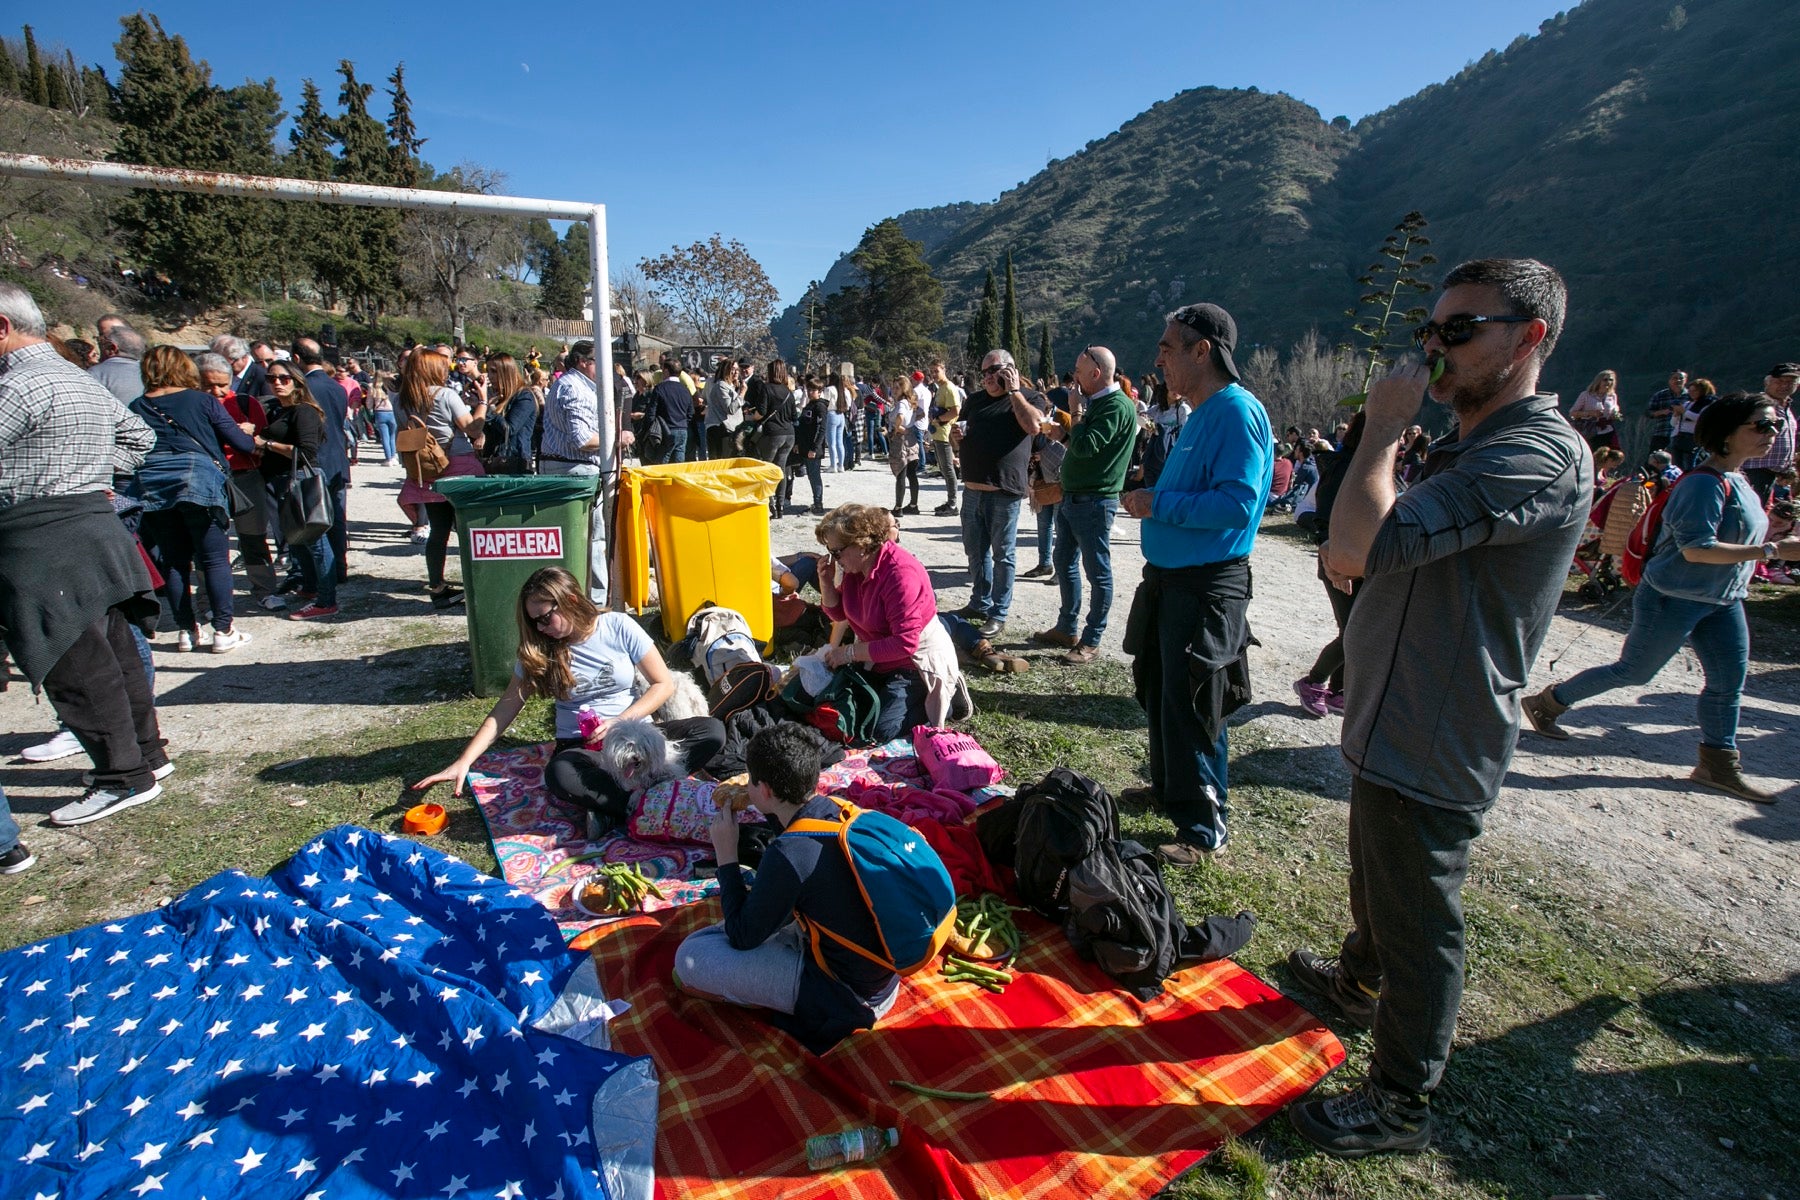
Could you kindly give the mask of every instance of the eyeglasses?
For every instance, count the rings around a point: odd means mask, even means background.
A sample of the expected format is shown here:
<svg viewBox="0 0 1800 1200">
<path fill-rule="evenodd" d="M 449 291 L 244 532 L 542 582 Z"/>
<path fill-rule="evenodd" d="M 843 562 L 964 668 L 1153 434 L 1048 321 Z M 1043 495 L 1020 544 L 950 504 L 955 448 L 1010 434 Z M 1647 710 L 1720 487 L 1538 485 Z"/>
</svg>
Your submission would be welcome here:
<svg viewBox="0 0 1800 1200">
<path fill-rule="evenodd" d="M 996 374 L 1006 370 L 1006 364 L 996 364 L 991 366 L 985 366 L 981 368 L 981 375 L 986 376 Z"/>
<path fill-rule="evenodd" d="M 266 377 L 271 386 L 286 385 L 292 386 L 296 381 L 291 375 L 283 374 L 271 374 Z"/>
<path fill-rule="evenodd" d="M 1772 434 L 1778 432 L 1781 426 L 1777 421 L 1767 418 L 1745 423 L 1750 428 L 1761 434 Z"/>
<path fill-rule="evenodd" d="M 547 624 L 559 611 L 558 605 L 552 602 L 544 611 L 535 616 L 527 614 L 532 623 L 540 629 L 546 628 Z"/>
<path fill-rule="evenodd" d="M 1435 336 L 1446 346 L 1457 346 L 1469 342 L 1484 324 L 1504 324 L 1525 323 L 1537 318 L 1511 315 L 1491 316 L 1459 314 L 1447 318 L 1442 322 L 1429 321 L 1415 329 L 1412 336 L 1419 347 L 1424 347 L 1431 337 Z"/>
<path fill-rule="evenodd" d="M 834 564 L 841 562 L 841 557 L 848 548 L 848 547 L 831 548 L 827 547 L 827 555 Z"/>
</svg>

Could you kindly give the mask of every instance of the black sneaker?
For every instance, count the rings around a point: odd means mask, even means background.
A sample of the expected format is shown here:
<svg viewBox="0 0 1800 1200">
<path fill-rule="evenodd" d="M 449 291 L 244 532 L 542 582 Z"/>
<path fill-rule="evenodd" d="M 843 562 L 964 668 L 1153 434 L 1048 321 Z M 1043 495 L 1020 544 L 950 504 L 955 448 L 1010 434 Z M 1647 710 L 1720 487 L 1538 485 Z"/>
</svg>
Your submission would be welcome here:
<svg viewBox="0 0 1800 1200">
<path fill-rule="evenodd" d="M 1032 579 L 1049 577 L 1052 573 L 1052 569 L 1051 565 L 1041 564 L 1021 574 L 1020 578 Z"/>
<path fill-rule="evenodd" d="M 1304 949 L 1297 949 L 1289 954 L 1288 965 L 1302 986 L 1328 1000 L 1337 1007 L 1349 1023 L 1364 1029 L 1372 1029 L 1377 999 L 1361 985 L 1349 977 L 1337 958 L 1324 958 Z"/>
<path fill-rule="evenodd" d="M 4 855 L 0 857 L 0 874 L 12 875 L 24 872 L 36 864 L 36 856 L 22 843 L 18 843 Z"/>
<path fill-rule="evenodd" d="M 936 507 L 933 511 L 936 516 L 957 515 L 959 511 L 957 505 L 953 503 L 947 503 Z"/>
<path fill-rule="evenodd" d="M 1303 1138 L 1335 1157 L 1355 1158 L 1386 1151 L 1423 1151 L 1431 1144 L 1431 1120 L 1427 1098 L 1388 1089 L 1372 1079 L 1365 1079 L 1349 1091 L 1327 1098 L 1303 1101 L 1289 1108 L 1290 1123 Z"/>
</svg>

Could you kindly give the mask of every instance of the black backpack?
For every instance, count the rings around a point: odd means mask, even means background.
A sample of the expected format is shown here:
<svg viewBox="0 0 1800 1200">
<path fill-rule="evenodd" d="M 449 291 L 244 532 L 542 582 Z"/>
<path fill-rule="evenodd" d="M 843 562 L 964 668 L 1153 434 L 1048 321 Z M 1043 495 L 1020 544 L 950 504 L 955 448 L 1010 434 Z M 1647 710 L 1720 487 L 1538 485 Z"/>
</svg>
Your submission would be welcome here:
<svg viewBox="0 0 1800 1200">
<path fill-rule="evenodd" d="M 1067 912 L 1067 871 L 1088 858 L 1101 845 L 1117 838 L 1119 831 L 1116 806 L 1110 793 L 1091 779 L 1059 766 L 1038 783 L 1023 788 L 1001 807 L 977 819 L 977 834 L 990 860 L 1015 869 L 1019 894 L 1033 909 L 1053 920 L 1061 921 Z"/>
</svg>

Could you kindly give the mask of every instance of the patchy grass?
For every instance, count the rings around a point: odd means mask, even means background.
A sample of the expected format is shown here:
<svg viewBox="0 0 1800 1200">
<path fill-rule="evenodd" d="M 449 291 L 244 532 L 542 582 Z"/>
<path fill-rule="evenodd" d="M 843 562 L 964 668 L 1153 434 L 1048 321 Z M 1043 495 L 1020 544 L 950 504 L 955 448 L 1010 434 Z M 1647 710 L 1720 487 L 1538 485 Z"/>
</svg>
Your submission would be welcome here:
<svg viewBox="0 0 1800 1200">
<path fill-rule="evenodd" d="M 1487 839 L 1477 843 L 1466 898 L 1470 929 L 1468 986 L 1452 1062 L 1434 1105 L 1440 1140 L 1433 1153 L 1342 1163 L 1310 1151 L 1280 1118 L 1230 1144 L 1167 1189 L 1169 1200 L 1558 1196 L 1791 1196 L 1800 1165 L 1791 1114 L 1800 1110 L 1800 978 L 1767 982 L 1731 948 L 1646 895 L 1616 893 L 1578 870 Z M 465 694 L 466 666 L 458 654 L 408 661 L 420 703 L 351 732 L 243 761 L 185 755 L 167 799 L 58 836 L 36 872 L 0 881 L 0 944 L 10 946 L 154 906 L 228 866 L 262 874 L 323 828 L 346 821 L 396 833 L 409 798 L 403 784 L 450 761 L 490 704 Z M 1251 908 L 1260 927 L 1239 961 L 1303 999 L 1284 964 L 1292 947 L 1334 948 L 1346 923 L 1345 785 L 1333 751 L 1275 745 L 1260 726 L 1234 729 L 1234 841 L 1221 862 L 1167 872 L 1170 887 L 1189 916 Z M 1145 730 L 1125 665 L 1107 662 L 1072 670 L 1041 654 L 1025 675 L 970 677 L 979 712 L 971 728 L 1020 782 L 1066 764 L 1118 791 L 1144 779 Z M 452 820 L 433 843 L 491 872 L 496 864 L 473 802 L 437 791 Z M 1367 1068 L 1368 1037 L 1325 1014 L 1350 1053 L 1331 1089 Z M 512 729 L 517 743 L 549 737 L 549 707 L 535 701 Z M 1124 812 L 1124 832 L 1151 841 L 1166 831 L 1154 812 Z"/>
</svg>

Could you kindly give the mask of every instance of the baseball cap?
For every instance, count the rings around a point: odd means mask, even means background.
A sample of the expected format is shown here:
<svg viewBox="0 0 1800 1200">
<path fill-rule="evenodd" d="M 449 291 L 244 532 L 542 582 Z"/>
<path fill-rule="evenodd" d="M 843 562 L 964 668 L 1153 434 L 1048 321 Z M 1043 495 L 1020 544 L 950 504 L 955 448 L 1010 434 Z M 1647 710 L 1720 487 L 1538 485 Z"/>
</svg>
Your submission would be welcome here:
<svg viewBox="0 0 1800 1200">
<path fill-rule="evenodd" d="M 1220 306 L 1209 303 L 1199 303 L 1181 307 L 1171 314 L 1171 319 L 1191 329 L 1212 341 L 1216 361 L 1224 373 L 1234 381 L 1242 378 L 1232 357 L 1237 337 L 1237 328 L 1231 315 Z"/>
<path fill-rule="evenodd" d="M 1771 377 L 1800 377 L 1800 363 L 1790 362 L 1783 362 L 1775 365 L 1767 374 Z"/>
<path fill-rule="evenodd" d="M 914 370 L 911 375 L 911 380 L 916 383 L 919 382 L 923 382 L 925 377 L 922 371 Z"/>
</svg>

